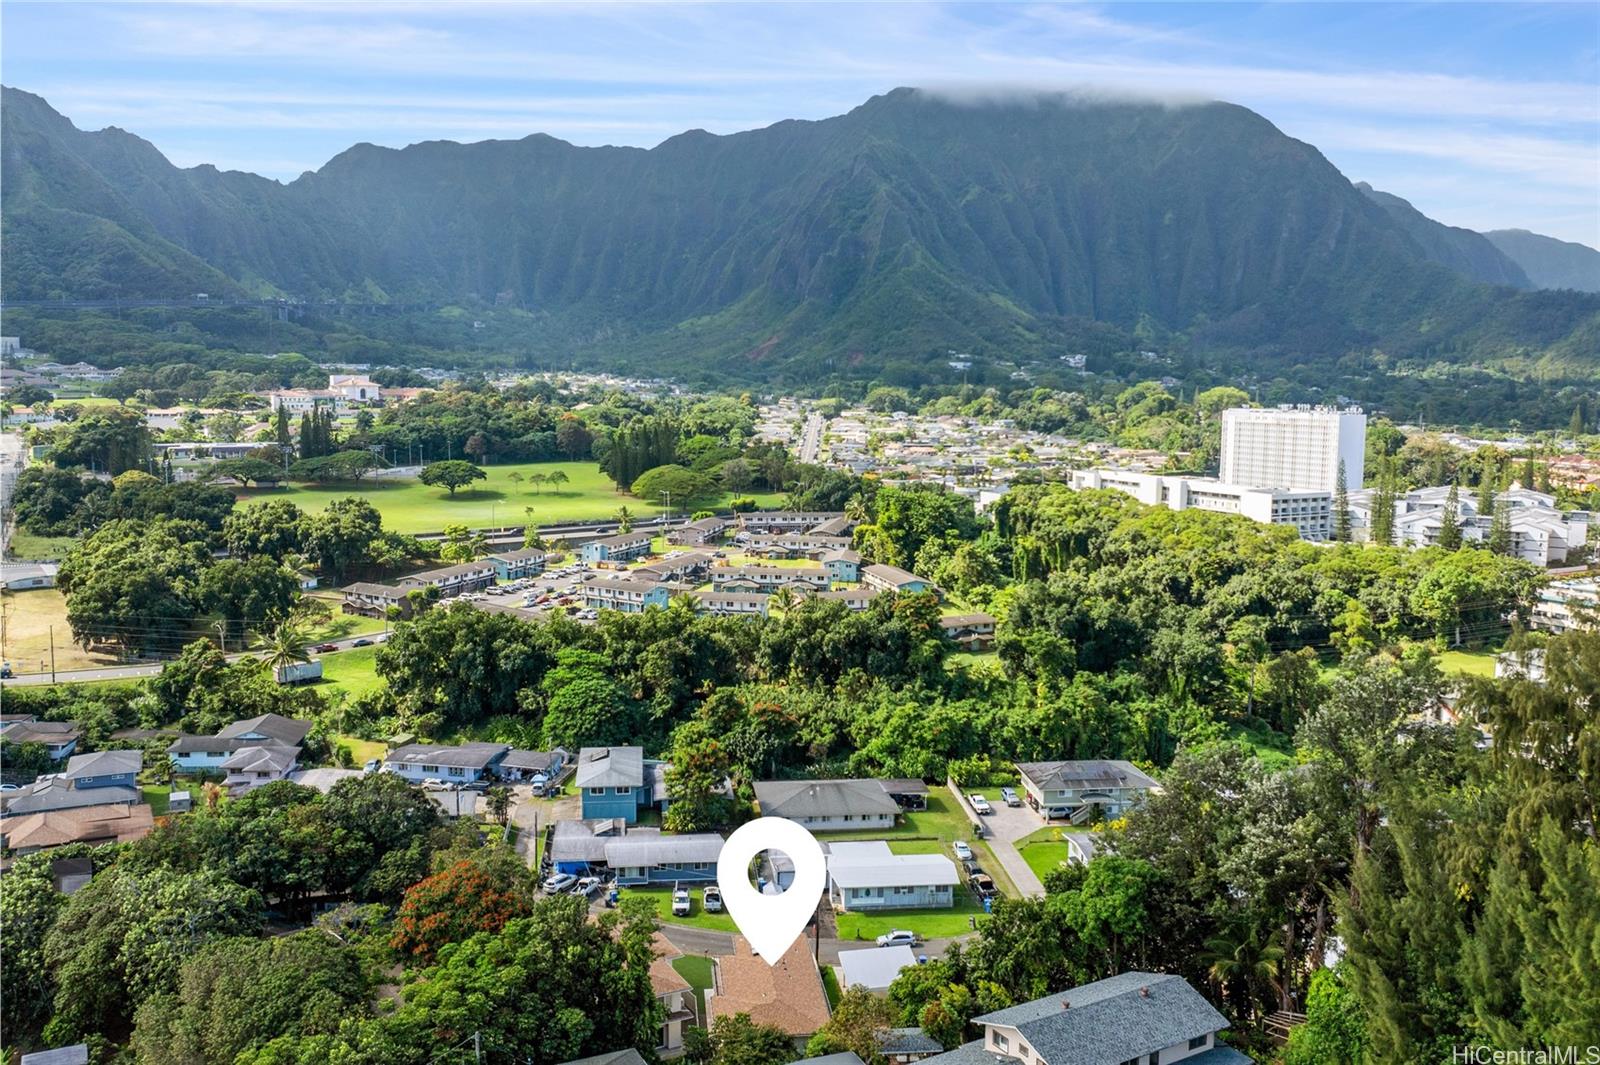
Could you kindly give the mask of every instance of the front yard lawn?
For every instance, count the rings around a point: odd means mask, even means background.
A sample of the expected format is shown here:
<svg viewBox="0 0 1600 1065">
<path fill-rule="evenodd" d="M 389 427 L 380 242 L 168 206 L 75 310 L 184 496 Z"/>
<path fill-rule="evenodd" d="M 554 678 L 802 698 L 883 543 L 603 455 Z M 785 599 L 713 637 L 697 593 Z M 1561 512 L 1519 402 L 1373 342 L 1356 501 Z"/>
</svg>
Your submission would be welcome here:
<svg viewBox="0 0 1600 1065">
<path fill-rule="evenodd" d="M 917 909 L 882 911 L 866 913 L 840 913 L 836 915 L 839 939 L 843 941 L 858 940 L 871 943 L 880 935 L 895 929 L 909 929 L 925 939 L 953 937 L 970 933 L 973 919 L 981 923 L 986 918 L 981 905 L 965 888 L 957 888 L 957 903 L 952 909 Z"/>
<path fill-rule="evenodd" d="M 689 888 L 691 903 L 691 914 L 687 917 L 676 917 L 671 914 L 671 899 L 672 891 L 670 887 L 622 887 L 621 892 L 622 897 L 639 896 L 650 898 L 655 905 L 658 917 L 662 922 L 700 928 L 708 930 L 732 933 L 737 932 L 737 927 L 731 916 L 726 912 L 707 914 L 702 907 L 701 883 Z"/>
<path fill-rule="evenodd" d="M 706 1012 L 704 999 L 706 991 L 712 988 L 714 983 L 714 963 L 712 959 L 704 956 L 686 954 L 675 959 L 670 963 L 675 971 L 687 981 L 694 989 L 697 1002 L 697 1010 L 700 1026 L 707 1026 Z"/>
</svg>

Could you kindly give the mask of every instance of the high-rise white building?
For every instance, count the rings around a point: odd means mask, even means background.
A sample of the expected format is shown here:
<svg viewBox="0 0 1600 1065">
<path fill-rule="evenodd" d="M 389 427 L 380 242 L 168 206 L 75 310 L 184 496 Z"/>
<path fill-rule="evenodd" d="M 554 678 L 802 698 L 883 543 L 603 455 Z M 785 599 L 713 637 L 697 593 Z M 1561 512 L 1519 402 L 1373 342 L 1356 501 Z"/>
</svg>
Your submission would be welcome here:
<svg viewBox="0 0 1600 1065">
<path fill-rule="evenodd" d="M 1283 406 L 1273 409 L 1234 408 L 1222 412 L 1220 480 L 1226 484 L 1287 490 L 1332 492 L 1336 489 L 1339 465 L 1343 461 L 1349 491 L 1363 486 L 1366 416 L 1357 408 L 1343 410 L 1327 407 Z"/>
</svg>

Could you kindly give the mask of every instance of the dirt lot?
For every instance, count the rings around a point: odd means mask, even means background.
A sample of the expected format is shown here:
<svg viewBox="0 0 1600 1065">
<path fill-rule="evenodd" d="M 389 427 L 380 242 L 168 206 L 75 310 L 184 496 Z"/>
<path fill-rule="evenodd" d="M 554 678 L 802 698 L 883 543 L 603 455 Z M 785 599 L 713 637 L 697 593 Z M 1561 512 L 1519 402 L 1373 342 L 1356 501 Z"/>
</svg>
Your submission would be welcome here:
<svg viewBox="0 0 1600 1065">
<path fill-rule="evenodd" d="M 0 639 L 0 656 L 19 673 L 48 671 L 50 665 L 51 625 L 54 629 L 55 666 L 59 671 L 117 664 L 116 656 L 101 652 L 87 654 L 73 643 L 70 629 L 66 621 L 65 597 L 56 589 L 36 589 L 14 593 L 0 593 L 0 613 L 4 619 Z"/>
</svg>

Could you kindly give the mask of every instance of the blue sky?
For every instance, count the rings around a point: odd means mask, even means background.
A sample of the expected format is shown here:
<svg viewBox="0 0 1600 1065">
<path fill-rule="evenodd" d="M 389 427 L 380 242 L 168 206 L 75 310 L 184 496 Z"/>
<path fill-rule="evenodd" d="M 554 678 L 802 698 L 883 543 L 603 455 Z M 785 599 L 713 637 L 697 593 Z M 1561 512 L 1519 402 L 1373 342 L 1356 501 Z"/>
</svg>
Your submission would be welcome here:
<svg viewBox="0 0 1600 1065">
<path fill-rule="evenodd" d="M 429 139 L 482 140 L 545 132 L 579 144 L 652 145 L 689 127 L 720 133 L 836 114 L 897 85 L 1071 87 L 1240 102 L 1319 148 L 1349 176 L 1403 196 L 1438 220 L 1479 229 L 1521 227 L 1600 247 L 1600 5 L 1592 4 L 889 4 L 738 4 L 66 3 L 7 0 L 0 9 L 0 71 L 5 83 L 39 93 L 84 129 L 118 125 L 148 138 L 180 166 L 205 162 L 288 180 L 360 141 L 396 146 Z"/>
</svg>

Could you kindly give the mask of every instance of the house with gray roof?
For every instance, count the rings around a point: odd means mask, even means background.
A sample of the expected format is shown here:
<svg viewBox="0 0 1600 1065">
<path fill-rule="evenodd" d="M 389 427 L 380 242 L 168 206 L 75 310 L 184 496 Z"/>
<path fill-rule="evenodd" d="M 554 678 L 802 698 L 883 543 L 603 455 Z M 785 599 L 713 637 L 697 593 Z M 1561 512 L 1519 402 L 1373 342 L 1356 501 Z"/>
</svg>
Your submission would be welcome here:
<svg viewBox="0 0 1600 1065">
<path fill-rule="evenodd" d="M 1078 760 L 1066 761 L 1016 763 L 1027 803 L 1048 819 L 1066 819 L 1076 823 L 1087 821 L 1098 811 L 1108 817 L 1116 817 L 1136 803 L 1151 789 L 1157 787 L 1156 782 L 1130 763 L 1122 760 Z"/>
<path fill-rule="evenodd" d="M 1190 1065 L 1247 1065 L 1252 1059 L 1218 1042 L 1218 1033 L 1228 1027 L 1228 1020 L 1180 976 L 1164 974 L 1129 972 L 973 1018 L 973 1024 L 983 1027 L 983 1037 L 949 1052 L 922 1059 L 932 1065 L 1163 1065 L 1180 1061 Z"/>
<path fill-rule="evenodd" d="M 140 803 L 144 800 L 139 788 L 131 786 L 106 786 L 81 789 L 75 787 L 73 781 L 61 775 L 46 775 L 15 791 L 0 795 L 0 816 L 9 818 L 26 814 L 43 813 L 97 806 Z"/>
<path fill-rule="evenodd" d="M 224 763 L 243 747 L 258 746 L 301 747 L 312 726 L 311 722 L 270 713 L 235 722 L 225 727 L 212 737 L 182 735 L 166 748 L 175 768 L 180 771 L 221 769 Z"/>
<path fill-rule="evenodd" d="M 642 748 L 635 746 L 581 748 L 575 768 L 573 783 L 580 789 L 583 818 L 587 820 L 620 819 L 628 824 L 637 824 L 641 809 L 665 806 L 666 798 L 663 777 L 666 765 L 658 760 L 644 758 Z"/>
<path fill-rule="evenodd" d="M 564 1063 L 562 1065 L 646 1065 L 638 1050 L 631 1046 L 622 1050 L 608 1052 Z"/>
<path fill-rule="evenodd" d="M 143 766 L 143 750 L 114 750 L 75 755 L 69 759 L 61 777 L 71 782 L 73 787 L 80 790 L 108 787 L 136 788 L 137 775 Z"/>
<path fill-rule="evenodd" d="M 764 781 L 753 785 L 762 816 L 776 816 L 795 821 L 811 831 L 838 831 L 893 827 L 901 807 L 876 780 L 833 779 L 825 780 Z"/>
<path fill-rule="evenodd" d="M 82 735 L 80 727 L 73 722 L 39 721 L 30 715 L 21 720 L 0 723 L 0 741 L 13 744 L 38 743 L 43 745 L 52 760 L 58 761 L 73 754 Z"/>
<path fill-rule="evenodd" d="M 506 580 L 515 580 L 542 574 L 545 567 L 546 552 L 540 548 L 524 548 L 494 553 L 487 556 L 485 561 L 493 566 L 499 579 Z"/>
<path fill-rule="evenodd" d="M 542 777 L 547 781 L 557 779 L 571 758 L 569 752 L 558 747 L 548 751 L 534 751 L 511 749 L 500 759 L 495 768 L 496 774 L 500 779 L 511 782 L 523 782 Z"/>
<path fill-rule="evenodd" d="M 298 758 L 302 748 L 272 744 L 250 746 L 239 749 L 219 766 L 225 775 L 224 784 L 232 795 L 241 795 L 277 780 L 285 779 L 298 768 Z"/>
<path fill-rule="evenodd" d="M 407 744 L 389 751 L 383 758 L 382 771 L 396 774 L 413 783 L 434 780 L 468 783 L 483 779 L 493 772 L 510 750 L 509 745 L 489 742 L 474 742 L 457 745 Z"/>
</svg>

